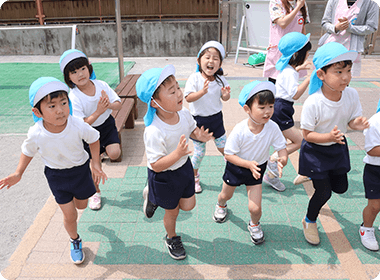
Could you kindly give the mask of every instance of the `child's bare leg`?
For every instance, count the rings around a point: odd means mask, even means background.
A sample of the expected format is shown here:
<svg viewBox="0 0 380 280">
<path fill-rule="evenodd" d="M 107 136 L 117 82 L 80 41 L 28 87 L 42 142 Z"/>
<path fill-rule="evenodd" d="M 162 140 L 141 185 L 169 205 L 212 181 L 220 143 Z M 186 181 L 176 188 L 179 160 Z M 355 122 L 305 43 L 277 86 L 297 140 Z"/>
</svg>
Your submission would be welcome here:
<svg viewBox="0 0 380 280">
<path fill-rule="evenodd" d="M 179 209 L 183 210 L 184 211 L 190 211 L 194 208 L 196 204 L 196 200 L 195 195 L 194 195 L 189 198 L 181 198 L 179 202 Z"/>
<path fill-rule="evenodd" d="M 176 236 L 176 222 L 179 212 L 179 205 L 174 209 L 165 209 L 165 214 L 163 220 L 165 229 L 167 233 L 167 237 L 170 238 Z"/>
<path fill-rule="evenodd" d="M 78 215 L 74 200 L 70 202 L 65 204 L 58 204 L 61 209 L 63 213 L 63 223 L 65 228 L 71 239 L 73 239 L 73 240 L 78 238 L 77 227 L 77 221 Z"/>
<path fill-rule="evenodd" d="M 111 160 L 115 160 L 119 158 L 121 153 L 121 149 L 120 144 L 116 143 L 112 144 L 111 144 L 106 147 L 106 152 L 109 157 Z"/>
<path fill-rule="evenodd" d="M 366 207 L 364 208 L 363 213 L 363 226 L 366 227 L 372 227 L 377 215 L 380 211 L 380 199 L 368 199 L 368 203 Z"/>
<path fill-rule="evenodd" d="M 248 199 L 248 207 L 250 214 L 252 223 L 256 225 L 259 223 L 262 213 L 262 209 L 261 205 L 262 199 L 262 186 L 260 183 L 259 185 L 249 186 L 246 187 L 247 191 Z"/>
<path fill-rule="evenodd" d="M 296 151 L 301 147 L 302 139 L 303 139 L 301 134 L 300 130 L 299 130 L 293 126 L 293 127 L 283 131 L 282 132 L 285 138 L 290 140 L 291 142 L 292 143 L 288 143 L 286 148 L 288 152 L 288 154 L 290 154 Z"/>
<path fill-rule="evenodd" d="M 228 200 L 230 200 L 232 197 L 236 188 L 236 187 L 229 186 L 229 185 L 224 182 L 223 181 L 222 191 L 219 193 L 218 198 L 218 204 L 221 206 L 225 206 Z"/>
</svg>

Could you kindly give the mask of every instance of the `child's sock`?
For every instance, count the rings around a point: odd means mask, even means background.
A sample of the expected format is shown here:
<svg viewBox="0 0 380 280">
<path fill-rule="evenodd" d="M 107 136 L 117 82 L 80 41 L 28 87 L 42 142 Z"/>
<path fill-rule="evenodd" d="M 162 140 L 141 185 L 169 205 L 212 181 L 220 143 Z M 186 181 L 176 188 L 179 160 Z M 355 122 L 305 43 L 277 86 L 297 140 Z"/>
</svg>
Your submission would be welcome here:
<svg viewBox="0 0 380 280">
<path fill-rule="evenodd" d="M 253 227 L 254 226 L 258 226 L 259 222 L 258 224 L 253 224 L 251 220 L 250 219 L 249 226 Z"/>
<path fill-rule="evenodd" d="M 217 201 L 217 205 L 222 208 L 228 207 L 227 206 L 227 204 L 223 205 L 225 206 L 220 205 Z"/>
<path fill-rule="evenodd" d="M 313 221 L 309 220 L 307 216 L 305 216 L 305 222 L 310 223 L 316 223 L 316 221 Z"/>
</svg>

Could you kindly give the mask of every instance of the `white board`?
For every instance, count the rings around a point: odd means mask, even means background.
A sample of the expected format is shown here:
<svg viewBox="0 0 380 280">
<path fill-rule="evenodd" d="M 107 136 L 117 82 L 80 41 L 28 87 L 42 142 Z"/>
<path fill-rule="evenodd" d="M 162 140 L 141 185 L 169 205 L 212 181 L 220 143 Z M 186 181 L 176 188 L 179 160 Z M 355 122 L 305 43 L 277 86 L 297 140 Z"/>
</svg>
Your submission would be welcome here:
<svg viewBox="0 0 380 280">
<path fill-rule="evenodd" d="M 266 49 L 269 45 L 270 23 L 269 4 L 269 0 L 258 0 L 256 1 L 244 1 L 244 10 L 246 18 L 246 25 L 248 36 L 248 41 L 247 43 L 248 47 L 262 48 Z"/>
</svg>

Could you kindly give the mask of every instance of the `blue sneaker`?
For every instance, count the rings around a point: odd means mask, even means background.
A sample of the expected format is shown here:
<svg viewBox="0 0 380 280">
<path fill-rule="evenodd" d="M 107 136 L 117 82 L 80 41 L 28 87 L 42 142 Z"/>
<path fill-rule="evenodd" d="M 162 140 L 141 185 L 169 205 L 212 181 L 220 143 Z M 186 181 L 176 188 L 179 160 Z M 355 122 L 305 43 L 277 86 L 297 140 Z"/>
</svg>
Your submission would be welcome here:
<svg viewBox="0 0 380 280">
<path fill-rule="evenodd" d="M 75 264 L 79 264 L 83 263 L 84 259 L 85 259 L 85 255 L 82 249 L 82 241 L 78 234 L 78 238 L 74 240 L 70 238 L 71 248 L 71 259 L 74 263 Z"/>
</svg>

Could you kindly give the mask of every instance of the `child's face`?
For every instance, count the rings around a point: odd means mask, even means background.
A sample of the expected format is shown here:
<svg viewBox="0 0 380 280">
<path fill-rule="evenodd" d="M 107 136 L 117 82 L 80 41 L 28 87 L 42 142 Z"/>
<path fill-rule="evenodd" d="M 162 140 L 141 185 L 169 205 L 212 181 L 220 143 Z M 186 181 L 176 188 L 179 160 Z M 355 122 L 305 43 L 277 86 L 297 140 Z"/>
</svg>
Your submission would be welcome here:
<svg viewBox="0 0 380 280">
<path fill-rule="evenodd" d="M 329 86 L 329 87 L 323 87 L 323 90 L 332 90 L 328 88 L 331 87 L 333 90 L 331 91 L 338 92 L 342 92 L 349 84 L 351 80 L 351 65 L 346 65 L 344 68 L 341 63 L 337 63 L 329 67 L 325 72 L 322 70 L 318 70 L 317 74 L 319 78 Z"/>
<path fill-rule="evenodd" d="M 71 72 L 69 72 L 69 79 L 78 87 L 85 86 L 89 81 L 90 75 L 89 70 L 87 66 L 83 66 Z"/>
<path fill-rule="evenodd" d="M 220 59 L 219 52 L 217 49 L 213 48 L 208 48 L 210 49 L 207 49 L 204 55 L 200 58 L 199 63 L 201 70 L 202 68 L 203 73 L 207 75 L 208 76 L 212 76 L 214 75 L 216 71 L 220 69 L 222 63 Z"/>
<path fill-rule="evenodd" d="M 62 94 L 57 97 L 52 99 L 48 98 L 42 100 L 40 106 L 40 111 L 35 108 L 32 109 L 36 116 L 43 119 L 45 128 L 50 131 L 52 131 L 58 128 L 66 126 L 67 119 L 70 113 L 69 101 L 66 95 Z"/>
<path fill-rule="evenodd" d="M 172 112 L 177 112 L 181 110 L 182 110 L 183 100 L 183 94 L 176 79 L 174 77 L 169 79 L 166 83 L 161 85 L 156 102 L 160 104 L 165 110 Z M 153 108 L 154 106 L 157 110 L 161 110 L 157 105 L 153 103 Z"/>
<path fill-rule="evenodd" d="M 258 98 L 255 98 L 251 106 L 251 108 L 246 105 L 243 107 L 246 113 L 250 115 L 250 116 L 256 123 L 261 124 L 266 124 L 270 119 L 273 114 L 274 110 L 274 104 L 267 104 L 263 105 L 258 103 Z"/>
</svg>

